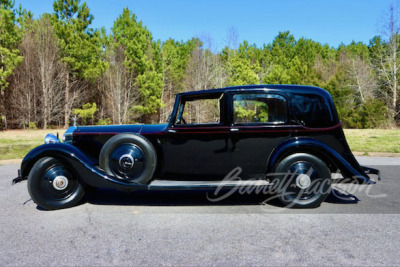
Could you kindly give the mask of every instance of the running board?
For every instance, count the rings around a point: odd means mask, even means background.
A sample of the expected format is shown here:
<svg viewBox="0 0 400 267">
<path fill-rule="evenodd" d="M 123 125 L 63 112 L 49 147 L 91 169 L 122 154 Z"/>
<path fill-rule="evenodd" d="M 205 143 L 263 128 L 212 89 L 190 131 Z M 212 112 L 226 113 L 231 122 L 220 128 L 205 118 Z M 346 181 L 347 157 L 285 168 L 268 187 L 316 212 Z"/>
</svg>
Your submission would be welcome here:
<svg viewBox="0 0 400 267">
<path fill-rule="evenodd" d="M 222 181 L 186 181 L 164 180 L 153 180 L 148 186 L 148 190 L 205 190 L 214 189 L 219 187 L 225 189 L 229 189 L 237 187 L 251 187 L 270 186 L 274 184 L 263 180 L 239 181 L 226 181 L 228 182 Z"/>
</svg>

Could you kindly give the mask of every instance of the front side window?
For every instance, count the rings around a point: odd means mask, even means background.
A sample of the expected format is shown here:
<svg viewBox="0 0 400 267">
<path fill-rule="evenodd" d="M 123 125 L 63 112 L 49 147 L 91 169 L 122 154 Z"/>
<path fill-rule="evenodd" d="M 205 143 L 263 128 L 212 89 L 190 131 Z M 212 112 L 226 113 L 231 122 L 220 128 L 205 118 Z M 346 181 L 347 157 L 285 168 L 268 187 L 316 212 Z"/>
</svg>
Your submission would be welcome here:
<svg viewBox="0 0 400 267">
<path fill-rule="evenodd" d="M 204 98 L 206 97 L 199 98 L 187 99 L 183 99 L 179 106 L 178 113 L 175 124 L 212 124 L 217 124 L 221 123 L 221 117 L 220 102 L 223 95 L 215 95 Z"/>
<path fill-rule="evenodd" d="M 286 99 L 280 95 L 263 93 L 253 93 L 249 94 L 235 94 L 233 97 L 234 121 L 235 124 L 262 123 L 269 123 L 274 124 L 285 123 L 287 120 L 287 108 Z"/>
</svg>

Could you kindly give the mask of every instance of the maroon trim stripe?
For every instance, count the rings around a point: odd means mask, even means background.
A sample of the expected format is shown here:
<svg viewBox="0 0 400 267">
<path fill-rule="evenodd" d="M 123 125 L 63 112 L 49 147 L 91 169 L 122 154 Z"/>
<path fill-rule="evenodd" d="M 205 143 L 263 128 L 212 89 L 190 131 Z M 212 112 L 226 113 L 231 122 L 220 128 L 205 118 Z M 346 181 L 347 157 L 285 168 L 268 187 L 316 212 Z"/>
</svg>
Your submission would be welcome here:
<svg viewBox="0 0 400 267">
<path fill-rule="evenodd" d="M 181 132 L 177 131 L 176 133 L 223 133 L 232 132 L 228 130 L 232 128 L 239 129 L 245 129 L 242 131 L 236 131 L 243 133 L 250 133 L 279 132 L 288 132 L 292 131 L 303 132 L 311 132 L 326 131 L 330 131 L 335 129 L 341 126 L 341 122 L 333 126 L 324 128 L 311 128 L 300 125 L 286 126 L 276 126 L 272 128 L 269 126 L 246 126 L 218 127 L 218 129 L 227 129 L 227 131 L 208 131 L 206 130 L 216 129 L 213 127 L 190 127 L 168 128 L 168 130 L 205 130 L 203 131 L 187 131 Z M 251 130 L 245 130 L 246 129 L 253 129 Z M 255 129 L 257 127 L 261 128 Z"/>
<path fill-rule="evenodd" d="M 115 135 L 120 133 L 110 132 L 74 132 L 73 135 Z"/>
<path fill-rule="evenodd" d="M 311 128 L 300 125 L 286 126 L 274 126 L 272 129 L 271 126 L 234 126 L 230 127 L 228 126 L 214 127 L 179 127 L 167 128 L 167 130 L 189 130 L 184 132 L 177 131 L 176 134 L 209 134 L 214 133 L 216 134 L 229 133 L 231 128 L 242 129 L 245 131 L 237 131 L 243 133 L 255 133 L 278 132 L 291 132 L 289 131 L 306 132 L 331 131 L 341 126 L 341 121 L 339 123 L 333 126 L 325 128 Z M 72 135 L 115 135 L 120 133 L 112 132 L 77 132 Z M 165 132 L 147 133 L 139 133 L 143 135 L 161 134 L 165 134 L 169 132 Z M 215 131 L 216 127 L 219 129 Z M 253 129 L 257 127 L 259 129 Z M 245 130 L 250 129 L 252 130 Z"/>
</svg>

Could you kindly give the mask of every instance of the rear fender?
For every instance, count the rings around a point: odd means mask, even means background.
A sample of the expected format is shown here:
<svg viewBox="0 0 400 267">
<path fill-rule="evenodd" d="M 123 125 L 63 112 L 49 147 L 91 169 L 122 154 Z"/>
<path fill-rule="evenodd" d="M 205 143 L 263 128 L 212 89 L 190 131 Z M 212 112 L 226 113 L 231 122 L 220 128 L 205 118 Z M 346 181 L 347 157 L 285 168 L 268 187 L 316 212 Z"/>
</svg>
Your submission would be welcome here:
<svg viewBox="0 0 400 267">
<path fill-rule="evenodd" d="M 306 152 L 316 154 L 315 156 L 319 156 L 328 161 L 330 161 L 326 163 L 333 163 L 342 173 L 345 178 L 350 178 L 356 180 L 360 182 L 369 184 L 374 183 L 363 170 L 361 166 L 356 162 L 358 164 L 356 166 L 352 165 L 346 160 L 336 151 L 329 146 L 322 142 L 314 139 L 308 138 L 297 138 L 297 137 L 285 141 L 275 148 L 269 157 L 267 169 L 267 173 L 273 172 L 275 167 L 282 159 L 290 154 L 300 152 Z"/>
</svg>

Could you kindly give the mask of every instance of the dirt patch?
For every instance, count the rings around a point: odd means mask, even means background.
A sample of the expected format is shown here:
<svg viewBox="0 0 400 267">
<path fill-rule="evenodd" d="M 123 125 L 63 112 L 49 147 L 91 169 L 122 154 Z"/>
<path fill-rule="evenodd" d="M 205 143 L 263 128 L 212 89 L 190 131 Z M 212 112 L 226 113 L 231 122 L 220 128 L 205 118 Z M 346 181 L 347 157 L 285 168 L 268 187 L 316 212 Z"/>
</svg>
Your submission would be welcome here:
<svg viewBox="0 0 400 267">
<path fill-rule="evenodd" d="M 353 155 L 358 156 L 362 156 L 379 157 L 400 157 L 400 153 L 396 153 L 380 152 L 366 152 L 352 151 Z"/>
<path fill-rule="evenodd" d="M 22 160 L 23 159 L 9 159 L 5 160 L 0 160 L 0 165 L 4 165 L 15 164 L 21 164 Z"/>
</svg>

